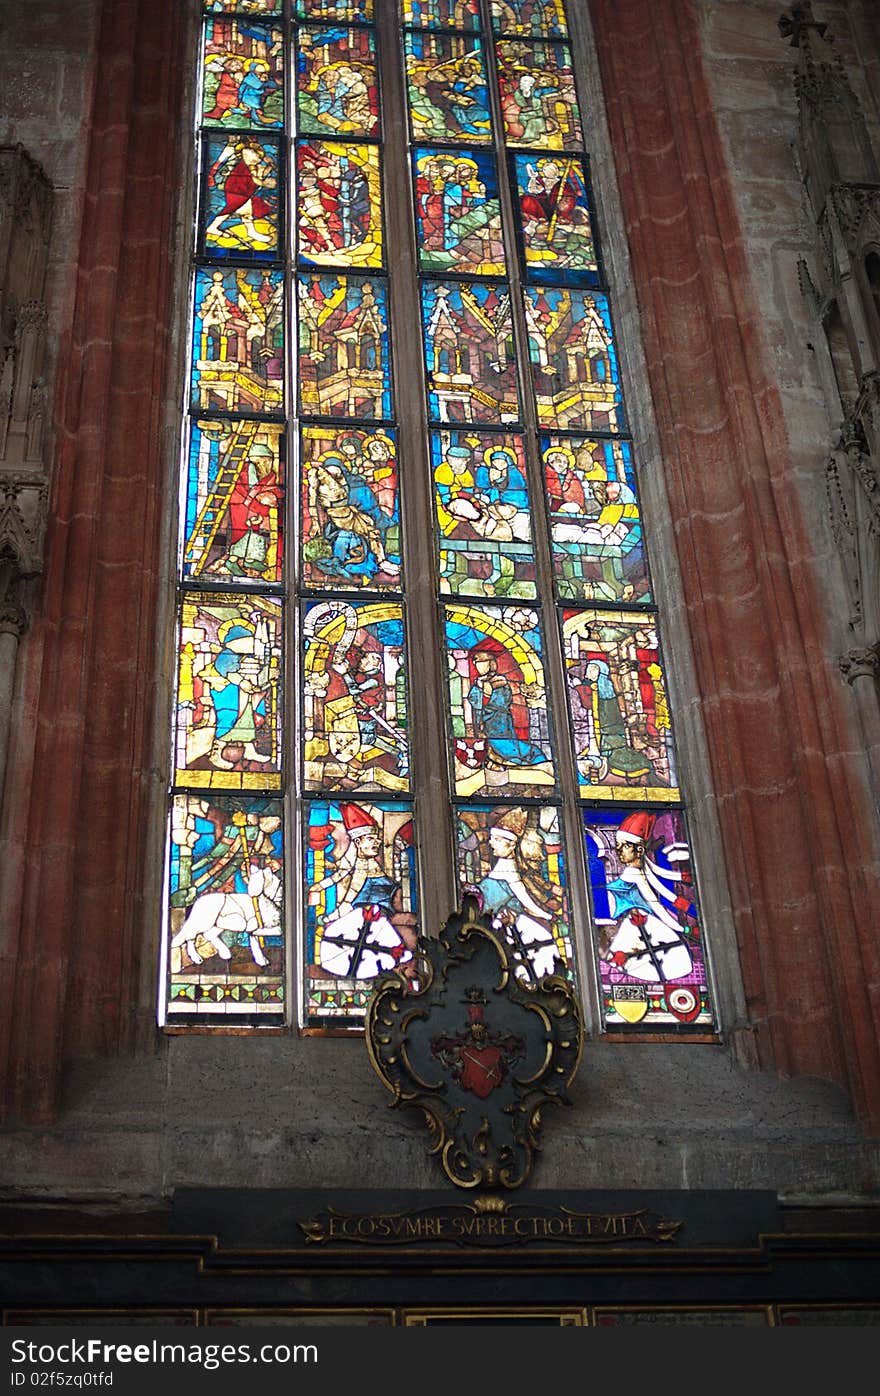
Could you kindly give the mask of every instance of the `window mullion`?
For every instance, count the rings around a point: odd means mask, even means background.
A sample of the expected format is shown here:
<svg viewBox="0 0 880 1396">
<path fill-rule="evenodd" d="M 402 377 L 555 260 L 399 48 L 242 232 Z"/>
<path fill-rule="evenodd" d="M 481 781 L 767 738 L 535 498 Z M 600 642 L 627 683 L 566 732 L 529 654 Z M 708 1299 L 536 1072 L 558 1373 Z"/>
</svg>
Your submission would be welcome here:
<svg viewBox="0 0 880 1396">
<path fill-rule="evenodd" d="M 505 141 L 490 0 L 480 0 L 503 232 L 518 371 L 521 410 L 524 433 L 538 597 L 542 607 L 544 660 L 557 782 L 562 803 L 561 820 L 566 851 L 566 863 L 572 921 L 571 933 L 582 972 L 593 960 L 589 926 L 589 902 L 577 772 L 567 729 L 567 686 L 561 636 L 554 599 L 554 575 L 549 522 L 530 359 L 517 228 Z M 579 976 L 589 1020 L 600 1022 L 595 976 L 583 972 Z"/>
<path fill-rule="evenodd" d="M 419 827 L 420 921 L 423 933 L 432 934 L 444 923 L 457 898 L 446 754 L 445 673 L 436 602 L 432 483 L 425 413 L 426 400 L 415 230 L 411 200 L 405 93 L 402 73 L 400 28 L 394 3 L 376 5 L 380 79 L 383 91 L 386 222 L 389 250 L 395 378 L 400 444 L 404 561 L 409 638 L 411 738 L 414 785 Z"/>
</svg>

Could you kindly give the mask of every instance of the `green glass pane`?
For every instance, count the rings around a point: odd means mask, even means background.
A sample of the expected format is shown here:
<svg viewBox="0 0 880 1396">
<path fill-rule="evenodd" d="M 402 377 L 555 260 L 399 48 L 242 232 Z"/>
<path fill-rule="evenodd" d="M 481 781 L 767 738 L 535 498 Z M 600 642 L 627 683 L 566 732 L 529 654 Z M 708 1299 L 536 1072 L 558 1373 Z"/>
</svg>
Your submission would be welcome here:
<svg viewBox="0 0 880 1396">
<path fill-rule="evenodd" d="M 298 31 L 296 53 L 297 75 L 297 102 L 300 132 L 319 135 L 346 134 L 369 136 L 377 134 L 379 127 L 379 107 L 374 34 L 370 28 L 303 27 Z"/>
<path fill-rule="evenodd" d="M 499 93 L 507 143 L 512 146 L 535 147 L 557 150 L 578 150 L 583 148 L 583 138 L 569 50 L 566 45 L 515 40 L 499 40 L 497 44 Z"/>
<path fill-rule="evenodd" d="M 411 132 L 415 141 L 486 142 L 491 141 L 491 124 L 487 81 L 482 44 L 480 38 L 427 32 L 407 32 L 404 36 L 405 56 Z"/>
<path fill-rule="evenodd" d="M 557 594 L 562 599 L 609 603 L 651 603 L 651 596 L 630 443 L 621 440 L 574 437 L 543 437 L 541 447 L 552 540 Z"/>
<path fill-rule="evenodd" d="M 563 611 L 563 636 L 573 734 L 582 794 L 591 800 L 675 802 L 679 801 L 669 702 L 653 614 L 589 609 Z"/>
<path fill-rule="evenodd" d="M 225 20 L 206 20 L 203 55 L 203 85 L 202 118 L 204 123 L 233 129 L 252 128 L 280 128 L 284 120 L 283 55 L 283 35 L 281 30 L 269 25 L 233 23 Z"/>
<path fill-rule="evenodd" d="M 547 38 L 566 37 L 568 32 L 566 23 L 563 0 L 491 0 L 492 26 L 496 33 L 506 35 L 523 35 L 535 38 Z"/>
<path fill-rule="evenodd" d="M 426 273 L 451 271 L 484 276 L 504 274 L 505 266 L 502 227 L 494 160 L 488 153 L 475 148 L 452 151 L 417 146 L 412 155 L 416 206 L 420 269 Z"/>
</svg>

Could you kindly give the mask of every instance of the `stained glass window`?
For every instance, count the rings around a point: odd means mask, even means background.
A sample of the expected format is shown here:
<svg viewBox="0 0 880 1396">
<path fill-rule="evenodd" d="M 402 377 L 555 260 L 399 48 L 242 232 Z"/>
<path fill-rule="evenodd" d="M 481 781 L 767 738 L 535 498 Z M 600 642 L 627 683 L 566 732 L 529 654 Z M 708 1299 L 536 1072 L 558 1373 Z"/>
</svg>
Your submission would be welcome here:
<svg viewBox="0 0 880 1396">
<path fill-rule="evenodd" d="M 194 234 L 187 420 L 182 442 L 173 754 L 168 832 L 165 1022 L 213 1027 L 293 1024 L 312 1032 L 359 1030 L 376 976 L 392 969 L 414 979 L 426 904 L 442 919 L 467 889 L 477 897 L 525 980 L 557 972 L 575 979 L 598 1031 L 703 1034 L 716 1024 L 676 755 L 661 621 L 656 608 L 590 167 L 592 114 L 576 91 L 580 18 L 556 0 L 204 0 L 197 97 L 198 194 Z"/>
</svg>

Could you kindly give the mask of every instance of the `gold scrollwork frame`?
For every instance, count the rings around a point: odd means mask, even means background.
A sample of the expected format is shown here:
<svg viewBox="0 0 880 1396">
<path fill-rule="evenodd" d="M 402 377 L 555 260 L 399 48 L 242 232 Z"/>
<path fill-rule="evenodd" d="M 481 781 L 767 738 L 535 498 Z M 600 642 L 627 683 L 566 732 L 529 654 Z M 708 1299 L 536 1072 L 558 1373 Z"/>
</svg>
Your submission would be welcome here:
<svg viewBox="0 0 880 1396">
<path fill-rule="evenodd" d="M 480 1187 L 512 1189 L 525 1184 L 532 1171 L 544 1106 L 548 1104 L 570 1104 L 566 1091 L 578 1068 L 583 1044 L 583 1026 L 580 1006 L 572 984 L 561 975 L 546 976 L 532 985 L 517 977 L 504 942 L 482 918 L 476 898 L 465 896 L 462 909 L 451 916 L 436 939 L 420 937 L 415 985 L 398 972 L 382 977 L 368 1005 L 365 1034 L 368 1054 L 375 1071 L 393 1097 L 390 1108 L 411 1107 L 420 1110 L 431 1134 L 430 1155 L 437 1156 L 448 1179 L 457 1187 L 470 1189 Z M 511 1076 L 516 1102 L 499 1109 L 489 1097 L 479 1126 L 468 1134 L 462 1126 L 466 1108 L 449 1101 L 451 1077 L 429 1080 L 411 1059 L 410 1027 L 428 1020 L 446 988 L 464 973 L 472 977 L 480 963 L 493 1004 L 522 1026 L 534 1015 L 539 1020 L 544 1046 L 544 1060 L 526 1076 Z M 496 956 L 491 976 L 486 970 L 487 955 L 479 953 L 488 944 Z"/>
</svg>

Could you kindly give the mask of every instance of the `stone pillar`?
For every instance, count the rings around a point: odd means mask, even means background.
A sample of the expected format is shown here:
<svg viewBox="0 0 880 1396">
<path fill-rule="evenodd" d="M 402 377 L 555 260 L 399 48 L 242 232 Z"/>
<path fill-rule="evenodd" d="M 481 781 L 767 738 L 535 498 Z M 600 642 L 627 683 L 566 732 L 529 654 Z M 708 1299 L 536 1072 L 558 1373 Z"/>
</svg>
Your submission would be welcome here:
<svg viewBox="0 0 880 1396">
<path fill-rule="evenodd" d="M 747 999 L 760 1062 L 779 1071 L 833 1078 L 848 1086 L 856 1108 L 870 1129 L 880 1129 L 880 952 L 874 932 L 880 887 L 873 873 L 877 821 L 866 790 L 844 686 L 831 662 L 817 579 L 810 571 L 807 525 L 799 513 L 781 403 L 772 379 L 730 181 L 701 55 L 701 35 L 693 0 L 590 0 L 653 395 L 724 844 Z"/>
<path fill-rule="evenodd" d="M 144 888 L 160 855 L 150 841 L 155 826 L 150 802 L 162 781 L 154 753 L 155 634 L 161 602 L 160 567 L 171 495 L 163 489 L 174 452 L 164 431 L 168 382 L 179 401 L 180 366 L 168 370 L 170 331 L 185 314 L 171 292 L 181 191 L 189 186 L 188 144 L 182 125 L 199 6 L 174 0 L 103 0 L 99 19 L 93 108 L 82 119 L 90 122 L 88 163 L 71 338 L 60 357 L 55 415 L 57 445 L 41 599 L 30 632 L 29 692 L 34 695 L 36 733 L 33 772 L 27 789 L 18 789 L 9 845 L 21 873 L 0 955 L 0 1073 L 6 1113 L 37 1121 L 52 1118 L 65 1057 L 127 1050 L 142 1033 L 155 1033 L 153 994 L 145 995 L 143 966 L 156 964 L 158 908 L 145 905 Z M 39 391 L 33 393 L 32 418 L 44 410 Z"/>
</svg>

